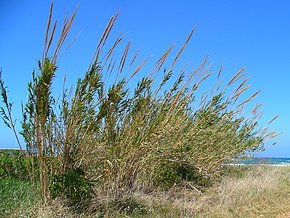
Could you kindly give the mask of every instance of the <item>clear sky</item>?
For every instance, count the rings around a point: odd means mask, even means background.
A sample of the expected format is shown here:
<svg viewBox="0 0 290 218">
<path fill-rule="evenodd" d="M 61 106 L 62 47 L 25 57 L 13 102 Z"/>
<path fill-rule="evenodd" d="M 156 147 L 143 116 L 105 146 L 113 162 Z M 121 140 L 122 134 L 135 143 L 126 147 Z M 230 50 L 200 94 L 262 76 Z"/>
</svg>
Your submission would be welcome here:
<svg viewBox="0 0 290 218">
<path fill-rule="evenodd" d="M 184 63 L 188 61 L 194 66 L 198 64 L 207 54 L 213 65 L 213 69 L 218 69 L 222 63 L 224 69 L 223 74 L 225 78 L 229 78 L 245 65 L 253 91 L 263 89 L 255 101 L 263 103 L 263 116 L 260 124 L 266 123 L 277 114 L 281 115 L 271 127 L 283 133 L 279 138 L 277 145 L 266 150 L 259 156 L 284 157 L 290 157 L 290 49 L 290 1 L 286 0 L 267 1 L 263 0 L 245 0 L 241 1 L 223 0 L 212 1 L 208 0 L 162 0 L 158 1 L 148 0 L 144 1 L 114 0 L 101 1 L 97 0 L 55 0 L 54 16 L 61 24 L 67 12 L 72 13 L 76 5 L 80 3 L 79 9 L 69 39 L 81 32 L 78 38 L 62 59 L 55 80 L 62 81 L 64 74 L 68 76 L 68 82 L 72 83 L 85 72 L 101 34 L 109 18 L 120 9 L 120 13 L 113 34 L 117 36 L 121 32 L 126 34 L 126 39 L 132 41 L 133 49 L 140 49 L 141 57 L 152 55 L 157 58 L 172 44 L 176 44 L 176 53 L 193 27 L 197 23 L 197 28 L 180 61 Z M 37 68 L 37 60 L 41 58 L 45 31 L 50 2 L 49 0 L 29 0 L 25 1 L 11 0 L 0 0 L 0 65 L 5 82 L 10 91 L 9 95 L 10 101 L 14 102 L 14 117 L 19 120 L 21 109 L 21 101 L 26 101 L 26 86 L 31 77 L 32 70 Z M 0 121 L 0 147 L 17 147 L 16 141 L 11 132 Z"/>
</svg>

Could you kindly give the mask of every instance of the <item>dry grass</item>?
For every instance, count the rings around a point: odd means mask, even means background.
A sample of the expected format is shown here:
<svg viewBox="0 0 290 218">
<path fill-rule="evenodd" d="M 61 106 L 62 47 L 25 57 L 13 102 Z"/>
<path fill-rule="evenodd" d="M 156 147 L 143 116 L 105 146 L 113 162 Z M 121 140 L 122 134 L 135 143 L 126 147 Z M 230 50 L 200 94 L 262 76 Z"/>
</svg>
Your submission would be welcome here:
<svg viewBox="0 0 290 218">
<path fill-rule="evenodd" d="M 288 217 L 290 210 L 289 201 L 290 203 L 290 167 L 258 166 L 254 167 L 240 168 L 236 172 L 229 175 L 225 175 L 221 180 L 211 187 L 207 189 L 201 194 L 186 184 L 176 186 L 167 191 L 156 191 L 149 193 L 135 192 L 132 196 L 124 197 L 122 201 L 112 203 L 109 197 L 103 200 L 108 207 L 106 211 L 99 212 L 97 217 L 191 217 L 245 217 L 249 218 L 264 217 L 268 218 L 275 217 Z M 95 214 L 91 214 L 84 217 L 95 217 Z M 127 204 L 127 208 L 120 206 L 123 204 Z"/>
<path fill-rule="evenodd" d="M 220 184 L 215 188 L 213 197 L 214 201 L 205 211 L 208 210 L 205 214 L 215 214 L 216 217 L 257 217 L 261 216 L 268 217 L 275 217 L 279 214 L 290 211 L 290 207 L 288 203 L 290 199 L 289 191 L 290 183 L 290 171 L 289 167 L 258 166 L 250 169 L 243 178 L 224 178 Z"/>
<path fill-rule="evenodd" d="M 26 208 L 21 206 L 8 217 L 24 217 L 47 218 L 69 217 L 73 218 L 80 217 L 159 217 L 223 217 L 227 218 L 234 217 L 243 217 L 252 218 L 261 217 L 270 218 L 274 217 L 281 218 L 285 218 L 289 217 L 290 209 L 290 167 L 285 167 L 265 166 L 260 166 L 241 168 L 239 167 L 230 173 L 226 173 L 216 184 L 200 193 L 193 189 L 191 185 L 186 183 L 177 185 L 166 191 L 157 190 L 147 193 L 141 191 L 137 191 L 132 195 L 125 196 L 117 201 L 111 196 L 100 196 L 97 203 L 102 201 L 102 205 L 95 205 L 90 207 L 82 214 L 73 212 L 69 207 L 65 206 L 63 201 L 59 199 L 54 199 L 50 205 L 42 206 L 37 202 L 33 207 Z"/>
<path fill-rule="evenodd" d="M 258 166 L 246 169 L 242 176 L 233 175 L 223 177 L 220 181 L 200 195 L 193 190 L 183 189 L 177 189 L 161 194 L 143 196 L 149 207 L 153 207 L 153 213 L 144 217 L 249 217 L 287 217 L 290 211 L 290 167 Z"/>
</svg>

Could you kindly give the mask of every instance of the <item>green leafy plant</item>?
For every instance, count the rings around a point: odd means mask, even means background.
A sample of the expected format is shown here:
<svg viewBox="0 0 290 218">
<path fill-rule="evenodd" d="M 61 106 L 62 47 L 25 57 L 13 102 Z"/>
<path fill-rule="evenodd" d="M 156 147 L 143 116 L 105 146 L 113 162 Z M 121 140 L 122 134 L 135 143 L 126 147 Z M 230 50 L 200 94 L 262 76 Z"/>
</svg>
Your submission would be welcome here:
<svg viewBox="0 0 290 218">
<path fill-rule="evenodd" d="M 51 195 L 53 198 L 60 197 L 64 198 L 70 201 L 70 204 L 76 206 L 81 207 L 87 203 L 92 197 L 92 187 L 93 187 L 92 183 L 87 180 L 84 176 L 84 172 L 80 169 L 76 169 L 76 170 L 68 172 L 64 174 L 56 175 L 54 176 L 50 185 L 50 191 Z"/>
</svg>

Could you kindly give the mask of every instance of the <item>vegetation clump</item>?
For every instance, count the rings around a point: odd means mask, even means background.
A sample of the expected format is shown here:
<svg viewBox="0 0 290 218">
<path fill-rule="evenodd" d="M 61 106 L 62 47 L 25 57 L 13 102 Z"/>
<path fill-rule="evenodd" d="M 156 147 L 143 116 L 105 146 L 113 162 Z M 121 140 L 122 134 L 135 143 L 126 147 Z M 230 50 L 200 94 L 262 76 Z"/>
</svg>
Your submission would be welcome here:
<svg viewBox="0 0 290 218">
<path fill-rule="evenodd" d="M 253 108 L 252 112 L 245 116 L 245 107 L 260 91 L 254 93 L 244 100 L 240 101 L 241 94 L 250 87 L 243 67 L 228 83 L 223 85 L 221 77 L 222 67 L 217 76 L 217 85 L 200 94 L 200 86 L 212 76 L 207 56 L 200 65 L 189 72 L 185 67 L 176 75 L 175 66 L 181 54 L 188 43 L 194 31 L 190 33 L 184 44 L 167 68 L 164 67 L 173 49 L 173 45 L 158 59 L 150 73 L 141 78 L 134 89 L 132 81 L 148 61 L 149 57 L 136 66 L 137 52 L 130 56 L 130 42 L 126 44 L 120 57 L 116 60 L 114 54 L 119 48 L 124 36 L 118 37 L 107 51 L 103 51 L 118 15 L 111 18 L 100 40 L 84 77 L 78 79 L 75 88 L 70 91 L 64 86 L 60 102 L 51 92 L 58 67 L 59 53 L 71 28 L 76 12 L 65 21 L 55 50 L 51 53 L 51 45 L 55 38 L 56 22 L 52 23 L 52 6 L 51 6 L 46 33 L 42 60 L 38 62 L 38 71 L 33 71 L 32 81 L 28 83 L 28 100 L 23 109 L 22 129 L 21 133 L 26 143 L 26 148 L 32 161 L 33 167 L 36 161 L 39 171 L 32 167 L 30 175 L 33 182 L 38 181 L 40 197 L 43 205 L 50 204 L 52 199 L 65 196 L 74 205 L 80 205 L 89 202 L 97 209 L 109 195 L 109 202 L 119 202 L 121 210 L 128 207 L 122 203 L 133 201 L 123 201 L 139 190 L 169 189 L 184 181 L 189 182 L 191 187 L 200 186 L 208 186 L 221 172 L 221 167 L 227 160 L 262 148 L 267 140 L 276 136 L 275 132 L 269 132 L 267 128 L 258 126 L 260 104 Z M 6 88 L 1 77 L 1 93 L 5 108 L 1 109 L 3 121 L 17 134 L 11 112 L 12 106 L 8 101 Z M 127 76 L 123 73 L 131 70 L 131 75 Z M 128 210 L 133 210 L 139 206 L 132 206 Z M 109 82 L 115 74 L 114 82 Z"/>
</svg>

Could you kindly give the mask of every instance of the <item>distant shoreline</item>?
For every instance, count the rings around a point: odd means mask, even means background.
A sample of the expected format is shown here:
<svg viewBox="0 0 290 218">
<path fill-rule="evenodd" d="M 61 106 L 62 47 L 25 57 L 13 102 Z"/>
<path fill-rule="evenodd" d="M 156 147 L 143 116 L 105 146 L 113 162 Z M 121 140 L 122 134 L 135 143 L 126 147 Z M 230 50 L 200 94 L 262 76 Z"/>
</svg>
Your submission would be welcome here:
<svg viewBox="0 0 290 218">
<path fill-rule="evenodd" d="M 237 159 L 238 160 L 233 160 L 225 164 L 226 165 L 261 165 L 278 166 L 290 166 L 290 158 L 272 158 L 268 157 L 264 158 L 260 157 L 258 157 L 254 158 L 241 160 Z"/>
<path fill-rule="evenodd" d="M 267 163 L 269 164 L 261 163 L 251 164 L 235 163 L 230 163 L 226 164 L 223 164 L 223 166 L 260 166 L 258 165 L 262 166 L 266 166 L 281 167 L 290 167 L 290 164 L 275 164 Z"/>
</svg>

